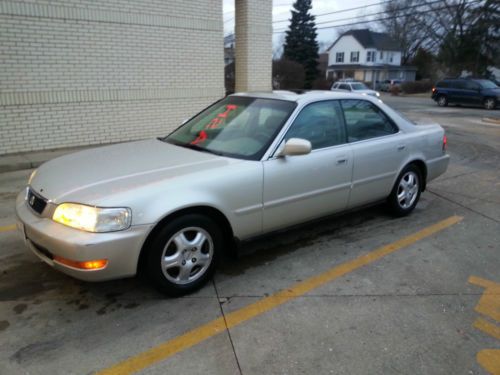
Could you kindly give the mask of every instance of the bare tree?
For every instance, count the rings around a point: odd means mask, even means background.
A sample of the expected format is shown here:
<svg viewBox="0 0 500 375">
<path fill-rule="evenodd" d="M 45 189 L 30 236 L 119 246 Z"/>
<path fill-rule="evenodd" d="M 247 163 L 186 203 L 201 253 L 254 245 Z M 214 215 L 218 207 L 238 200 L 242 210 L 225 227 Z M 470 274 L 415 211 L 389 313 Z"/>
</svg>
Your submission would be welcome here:
<svg viewBox="0 0 500 375">
<path fill-rule="evenodd" d="M 420 10 L 416 11 L 421 4 L 425 9 L 429 10 L 423 0 L 403 0 L 396 2 L 390 2 L 386 3 L 384 10 L 386 14 L 381 22 L 386 32 L 399 43 L 402 51 L 402 64 L 408 64 L 420 48 L 428 47 L 430 43 L 430 34 L 427 29 L 425 20 L 419 14 Z"/>
</svg>

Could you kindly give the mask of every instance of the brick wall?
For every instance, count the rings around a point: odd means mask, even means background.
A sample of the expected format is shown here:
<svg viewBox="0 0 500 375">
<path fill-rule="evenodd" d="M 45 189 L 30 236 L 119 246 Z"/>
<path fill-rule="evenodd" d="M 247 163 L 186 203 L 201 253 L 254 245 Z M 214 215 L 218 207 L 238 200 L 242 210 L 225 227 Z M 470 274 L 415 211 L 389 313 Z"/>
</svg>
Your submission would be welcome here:
<svg viewBox="0 0 500 375">
<path fill-rule="evenodd" d="M 182 120 L 195 113 L 224 94 L 222 0 L 114 0 L 98 1 L 92 0 L 8 1 L 0 0 L 0 154 L 130 140 L 163 135 L 179 125 Z"/>
</svg>

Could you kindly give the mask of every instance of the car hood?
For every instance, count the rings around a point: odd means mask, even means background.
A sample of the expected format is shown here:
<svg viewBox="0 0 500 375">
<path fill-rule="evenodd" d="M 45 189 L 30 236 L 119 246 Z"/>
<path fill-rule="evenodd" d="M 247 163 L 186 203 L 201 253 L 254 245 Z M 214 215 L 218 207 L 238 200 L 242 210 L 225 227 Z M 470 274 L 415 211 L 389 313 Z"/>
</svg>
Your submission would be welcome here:
<svg viewBox="0 0 500 375">
<path fill-rule="evenodd" d="M 86 150 L 56 158 L 40 166 L 33 177 L 30 184 L 32 189 L 42 196 L 56 203 L 69 200 L 78 201 L 75 197 L 86 196 L 88 199 L 88 194 L 82 194 L 83 191 L 92 191 L 93 198 L 98 198 L 107 194 L 127 190 L 160 180 L 171 179 L 200 171 L 204 171 L 225 166 L 239 160 L 222 157 L 207 153 L 188 149 L 154 139 L 144 141 L 132 142 Z"/>
</svg>

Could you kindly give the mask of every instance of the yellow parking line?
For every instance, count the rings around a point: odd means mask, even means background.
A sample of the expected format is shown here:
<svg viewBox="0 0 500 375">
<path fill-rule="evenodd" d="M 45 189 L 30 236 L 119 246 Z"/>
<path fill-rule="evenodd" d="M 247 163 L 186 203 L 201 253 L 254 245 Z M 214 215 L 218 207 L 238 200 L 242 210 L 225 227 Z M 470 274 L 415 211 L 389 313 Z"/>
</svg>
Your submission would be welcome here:
<svg viewBox="0 0 500 375">
<path fill-rule="evenodd" d="M 479 364 L 487 371 L 492 375 L 496 375 L 500 374 L 500 349 L 486 349 L 479 351 L 476 357 Z"/>
<path fill-rule="evenodd" d="M 498 326 L 482 318 L 477 318 L 473 324 L 474 328 L 478 329 L 494 337 L 499 340 L 500 340 L 500 326 Z"/>
<path fill-rule="evenodd" d="M 327 283 L 394 252 L 432 235 L 461 221 L 464 217 L 452 216 L 444 220 L 427 227 L 417 232 L 392 243 L 381 247 L 371 252 L 339 265 L 323 273 L 305 280 L 279 292 L 226 315 L 225 320 L 221 317 L 173 339 L 158 345 L 146 351 L 131 357 L 109 368 L 99 371 L 98 375 L 132 374 L 168 358 L 226 330 L 240 324 L 279 306 Z"/>
<path fill-rule="evenodd" d="M 10 225 L 6 226 L 1 226 L 0 228 L 0 232 L 5 232 L 12 231 L 16 230 L 16 225 Z"/>
</svg>

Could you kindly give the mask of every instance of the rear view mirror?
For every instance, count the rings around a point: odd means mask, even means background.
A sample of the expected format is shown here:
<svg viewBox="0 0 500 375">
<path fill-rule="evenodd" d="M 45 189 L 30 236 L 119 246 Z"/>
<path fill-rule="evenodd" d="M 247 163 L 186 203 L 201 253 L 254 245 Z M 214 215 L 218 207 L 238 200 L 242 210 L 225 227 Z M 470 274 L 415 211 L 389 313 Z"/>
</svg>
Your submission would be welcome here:
<svg viewBox="0 0 500 375">
<path fill-rule="evenodd" d="M 296 138 L 291 138 L 286 141 L 284 145 L 277 155 L 278 157 L 285 156 L 295 156 L 309 154 L 312 148 L 310 141 L 304 139 Z"/>
</svg>

